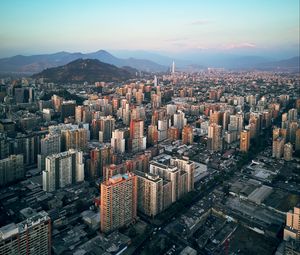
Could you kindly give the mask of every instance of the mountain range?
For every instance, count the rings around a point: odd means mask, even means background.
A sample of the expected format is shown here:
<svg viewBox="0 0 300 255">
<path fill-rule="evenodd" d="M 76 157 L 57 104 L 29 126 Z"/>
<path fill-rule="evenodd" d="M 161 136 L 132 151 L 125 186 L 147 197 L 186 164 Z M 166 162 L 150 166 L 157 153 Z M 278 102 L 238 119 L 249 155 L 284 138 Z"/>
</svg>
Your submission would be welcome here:
<svg viewBox="0 0 300 255">
<path fill-rule="evenodd" d="M 108 52 L 103 50 L 99 50 L 99 51 L 91 53 L 83 54 L 85 53 L 78 53 L 60 52 L 52 54 L 46 54 L 27 56 L 21 55 L 17 55 L 12 57 L 0 59 L 0 72 L 5 73 L 26 73 L 31 74 L 39 72 L 47 68 L 55 67 L 64 65 L 68 63 L 77 59 L 96 59 L 102 62 L 106 63 L 120 67 L 127 66 L 136 69 L 140 71 L 153 72 L 157 72 L 166 71 L 168 68 L 162 65 L 156 63 L 152 61 L 144 59 L 128 58 L 118 58 L 114 56 Z"/>
<path fill-rule="evenodd" d="M 47 82 L 64 83 L 77 83 L 86 81 L 92 83 L 98 81 L 105 81 L 109 82 L 113 81 L 120 82 L 134 77 L 137 70 L 130 67 L 125 67 L 119 68 L 113 65 L 108 64 L 100 61 L 96 59 L 78 59 L 65 65 L 57 67 L 48 68 L 39 73 L 33 75 L 32 78 L 44 78 Z"/>
<path fill-rule="evenodd" d="M 64 65 L 77 59 L 96 59 L 102 62 L 120 67 L 127 66 L 141 71 L 152 72 L 164 72 L 168 71 L 173 60 L 175 60 L 176 70 L 192 72 L 202 70 L 208 67 L 222 67 L 228 69 L 242 70 L 249 69 L 287 71 L 294 71 L 299 72 L 299 56 L 287 59 L 275 59 L 270 57 L 237 55 L 221 53 L 213 53 L 195 52 L 183 54 L 177 54 L 174 59 L 157 53 L 142 51 L 113 51 L 115 55 L 103 50 L 98 51 L 84 54 L 79 52 L 76 53 L 62 52 L 51 54 L 31 55 L 31 56 L 18 55 L 11 57 L 0 59 L 0 73 L 18 73 L 31 74 L 39 72 L 47 68 L 55 67 Z M 121 56 L 120 58 L 115 56 Z"/>
</svg>

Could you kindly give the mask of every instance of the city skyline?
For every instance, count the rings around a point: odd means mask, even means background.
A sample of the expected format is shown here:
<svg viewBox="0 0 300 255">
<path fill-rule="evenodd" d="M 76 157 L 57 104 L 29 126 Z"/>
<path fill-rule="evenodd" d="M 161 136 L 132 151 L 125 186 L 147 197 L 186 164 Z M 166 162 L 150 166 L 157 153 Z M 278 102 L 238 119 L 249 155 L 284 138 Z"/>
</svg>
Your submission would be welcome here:
<svg viewBox="0 0 300 255">
<path fill-rule="evenodd" d="M 300 254 L 300 96 L 299 0 L 226 0 L 146 1 L 94 0 L 2 0 L 1 4 L 0 31 L 0 255 L 18 254 L 39 255 L 86 254 L 161 255 L 234 254 L 281 255 Z"/>
<path fill-rule="evenodd" d="M 287 57 L 299 55 L 299 1 L 292 0 L 288 2 L 280 1 L 224 1 L 191 1 L 185 2 L 175 1 L 171 3 L 155 1 L 111 1 L 107 2 L 99 1 L 32 1 L 2 1 L 2 6 L 0 42 L 0 57 L 6 57 L 19 54 L 29 55 L 34 54 L 51 53 L 60 51 L 79 52 L 90 52 L 102 49 L 113 51 L 147 51 L 170 55 L 187 55 L 194 52 L 209 53 L 223 53 L 257 55 L 272 55 L 276 56 L 279 52 Z"/>
</svg>

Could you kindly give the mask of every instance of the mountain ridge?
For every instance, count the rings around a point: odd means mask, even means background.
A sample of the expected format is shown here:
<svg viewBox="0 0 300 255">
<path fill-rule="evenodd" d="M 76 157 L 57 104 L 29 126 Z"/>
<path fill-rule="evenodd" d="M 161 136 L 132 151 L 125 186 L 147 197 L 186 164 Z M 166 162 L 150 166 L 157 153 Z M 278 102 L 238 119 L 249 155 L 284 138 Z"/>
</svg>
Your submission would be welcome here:
<svg viewBox="0 0 300 255">
<path fill-rule="evenodd" d="M 47 68 L 55 67 L 67 64 L 75 60 L 80 58 L 85 59 L 97 59 L 102 62 L 114 65 L 118 67 L 128 66 L 132 68 L 138 69 L 140 71 L 155 72 L 166 71 L 167 67 L 158 64 L 152 61 L 143 59 L 130 58 L 124 59 L 118 58 L 108 52 L 104 50 L 98 50 L 98 51 L 86 54 L 79 52 L 72 53 L 64 51 L 58 52 L 51 54 L 42 54 L 26 56 L 24 55 L 18 55 L 6 58 L 0 59 L 0 72 L 12 72 L 27 73 L 31 74 L 39 72 Z"/>
<path fill-rule="evenodd" d="M 32 75 L 32 78 L 44 78 L 47 82 L 64 83 L 75 83 L 88 82 L 92 83 L 97 81 L 114 82 L 119 82 L 133 78 L 135 69 L 123 68 L 119 68 L 113 65 L 102 62 L 96 59 L 77 59 L 65 65 L 60 66 L 56 67 L 48 68 L 39 73 Z"/>
</svg>

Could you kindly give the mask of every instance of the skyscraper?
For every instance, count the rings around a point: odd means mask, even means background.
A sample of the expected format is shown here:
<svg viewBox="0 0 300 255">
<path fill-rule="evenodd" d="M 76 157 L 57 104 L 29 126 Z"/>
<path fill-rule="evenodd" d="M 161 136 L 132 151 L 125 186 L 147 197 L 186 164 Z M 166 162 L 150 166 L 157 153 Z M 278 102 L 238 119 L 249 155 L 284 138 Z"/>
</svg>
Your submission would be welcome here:
<svg viewBox="0 0 300 255">
<path fill-rule="evenodd" d="M 123 174 L 124 175 L 119 174 L 112 177 L 102 183 L 101 184 L 101 192 L 100 190 L 101 198 L 100 216 L 101 228 L 101 232 L 107 233 L 117 229 L 123 226 L 129 225 L 131 223 L 136 219 L 137 211 L 137 177 L 133 173 Z"/>
<path fill-rule="evenodd" d="M 158 83 L 158 80 L 156 75 L 154 75 L 154 81 L 153 79 L 154 87 L 157 87 Z"/>
<path fill-rule="evenodd" d="M 173 74 L 175 74 L 175 61 L 173 59 L 171 72 Z"/>
<path fill-rule="evenodd" d="M 170 141 L 175 141 L 179 139 L 179 129 L 173 126 L 171 126 L 168 130 L 168 139 L 172 140 Z"/>
<path fill-rule="evenodd" d="M 207 145 L 209 150 L 212 151 L 218 151 L 222 149 L 221 131 L 221 126 L 214 123 L 213 123 L 209 125 L 208 130 L 208 136 Z"/>
<path fill-rule="evenodd" d="M 43 190 L 50 192 L 66 186 L 72 184 L 79 182 L 84 180 L 84 169 L 83 156 L 82 152 L 71 149 L 71 150 L 51 155 L 46 157 L 46 166 L 43 172 Z"/>
<path fill-rule="evenodd" d="M 153 160 L 150 163 L 150 173 L 155 175 L 159 175 L 163 180 L 171 182 L 171 186 L 168 193 L 171 193 L 171 202 L 173 203 L 180 198 L 185 194 L 193 190 L 194 188 L 194 171 L 195 167 L 193 162 L 185 158 L 181 159 L 173 158 L 170 160 L 170 164 L 161 163 Z M 164 203 L 164 209 L 166 206 Z M 166 193 L 167 197 L 169 195 Z M 165 198 L 165 193 L 164 196 Z"/>
<path fill-rule="evenodd" d="M 58 134 L 48 134 L 45 138 L 41 139 L 41 150 L 39 155 L 38 156 L 38 167 L 41 171 L 45 169 L 45 158 L 49 155 L 61 152 L 61 136 Z"/>
<path fill-rule="evenodd" d="M 71 129 L 62 130 L 61 132 L 62 148 L 62 150 L 76 149 L 77 150 L 83 150 L 85 149 L 87 145 L 87 141 L 89 140 L 89 130 L 88 130 L 85 128 L 73 128 Z"/>
<path fill-rule="evenodd" d="M 228 126 L 228 130 L 231 131 L 238 131 L 239 134 L 243 129 L 245 127 L 243 126 L 244 118 L 242 113 L 238 113 L 235 115 L 230 115 L 230 122 Z"/>
<path fill-rule="evenodd" d="M 11 155 L 8 157 L 4 159 L 0 160 L 0 186 L 5 185 L 7 184 L 15 181 L 24 178 L 25 174 L 24 169 L 23 155 L 22 154 L 19 154 L 15 155 Z"/>
<path fill-rule="evenodd" d="M 183 144 L 187 144 L 188 145 L 193 144 L 193 138 L 194 140 L 193 132 L 193 128 L 189 125 L 187 125 L 183 128 L 182 133 L 182 142 Z"/>
<path fill-rule="evenodd" d="M 174 120 L 174 126 L 180 130 L 181 131 L 183 127 L 187 124 L 187 118 L 186 120 L 184 112 L 180 111 L 179 110 L 177 114 L 176 112 L 173 116 Z"/>
<path fill-rule="evenodd" d="M 290 161 L 292 159 L 293 149 L 293 145 L 289 142 L 288 144 L 287 142 L 284 146 L 284 152 L 283 150 L 284 160 L 286 161 Z"/>
<path fill-rule="evenodd" d="M 187 192 L 194 190 L 194 179 L 195 163 L 192 161 L 191 161 L 186 157 L 181 158 L 181 159 L 174 157 L 175 158 L 171 158 L 170 163 L 171 166 L 175 166 L 179 168 L 178 169 L 187 173 Z"/>
<path fill-rule="evenodd" d="M 147 143 L 152 146 L 158 143 L 158 133 L 157 126 L 155 125 L 150 125 L 148 128 L 148 130 Z"/>
<path fill-rule="evenodd" d="M 299 241 L 300 241 L 300 206 L 298 205 L 299 206 L 295 206 L 293 211 L 291 211 L 287 212 L 286 217 L 286 226 L 284 230 L 284 235 L 283 239 L 287 241 L 291 238 L 292 239 Z"/>
<path fill-rule="evenodd" d="M 168 120 L 166 119 L 162 119 L 164 120 L 158 120 L 158 141 L 161 141 L 166 139 L 167 138 L 168 126 Z"/>
<path fill-rule="evenodd" d="M 137 206 L 138 210 L 147 215 L 153 217 L 159 213 L 163 210 L 163 179 L 157 175 L 149 173 L 139 172 L 141 171 L 135 171 L 137 178 Z"/>
<path fill-rule="evenodd" d="M 36 213 L 29 218 L 17 224 L 12 223 L 8 225 L 4 226 L 0 228 L 0 254 L 3 255 L 21 254 L 40 255 L 47 255 L 51 254 L 51 224 L 50 219 L 48 215 L 44 210 L 40 212 Z"/>
<path fill-rule="evenodd" d="M 144 121 L 139 119 L 140 120 L 131 120 L 130 125 L 130 136 L 129 145 L 132 152 L 137 152 L 142 151 L 146 149 L 146 138 L 144 135 Z"/>
<path fill-rule="evenodd" d="M 129 130 L 127 129 L 117 129 L 112 132 L 111 145 L 114 151 L 115 152 L 120 153 L 124 153 L 125 151 L 126 138 L 127 140 L 129 136 Z"/>
<path fill-rule="evenodd" d="M 70 101 L 63 101 L 61 104 L 61 119 L 63 122 L 65 118 L 71 117 L 75 117 L 75 113 L 76 101 L 72 100 L 68 100 Z"/>
<path fill-rule="evenodd" d="M 104 116 L 106 117 L 101 117 L 99 121 L 100 122 L 99 131 L 99 141 L 102 142 L 111 142 L 112 132 L 114 131 L 115 127 L 115 119 L 111 116 Z"/>
<path fill-rule="evenodd" d="M 247 130 L 243 130 L 240 134 L 240 151 L 244 152 L 248 152 L 250 145 L 250 132 Z"/>
<path fill-rule="evenodd" d="M 284 146 L 285 140 L 283 137 L 279 137 L 274 140 L 273 139 L 272 152 L 272 157 L 274 157 L 278 159 L 280 159 L 282 157 L 283 153 Z"/>
<path fill-rule="evenodd" d="M 93 179 L 99 177 L 103 176 L 103 167 L 112 163 L 113 150 L 111 146 L 108 144 L 101 144 L 101 146 L 94 148 L 90 150 L 90 162 L 89 177 Z"/>
</svg>

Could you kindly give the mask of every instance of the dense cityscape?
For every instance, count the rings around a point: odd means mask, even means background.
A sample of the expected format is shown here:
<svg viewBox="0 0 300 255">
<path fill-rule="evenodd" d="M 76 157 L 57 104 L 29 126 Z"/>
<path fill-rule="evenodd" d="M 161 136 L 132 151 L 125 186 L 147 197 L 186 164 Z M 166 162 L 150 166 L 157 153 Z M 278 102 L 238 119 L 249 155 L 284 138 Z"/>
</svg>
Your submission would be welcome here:
<svg viewBox="0 0 300 255">
<path fill-rule="evenodd" d="M 63 84 L 46 83 L 41 79 L 26 78 L 15 80 L 1 79 L 1 117 L 0 124 L 1 136 L 0 159 L 1 209 L 1 254 L 13 254 L 21 249 L 44 249 L 33 254 L 47 254 L 51 249 L 53 254 L 115 254 L 124 250 L 124 254 L 149 254 L 165 252 L 169 254 L 223 254 L 241 251 L 270 254 L 283 247 L 294 247 L 299 231 L 298 223 L 300 195 L 299 170 L 300 137 L 299 116 L 300 107 L 298 74 L 263 72 L 228 72 L 220 70 L 211 70 L 192 74 L 177 72 L 174 62 L 169 73 L 144 78 L 140 77 L 121 83 L 97 82 L 93 84 Z"/>
<path fill-rule="evenodd" d="M 295 52 L 299 55 L 292 58 L 265 59 L 256 57 L 237 58 L 233 64 L 233 55 L 226 59 L 228 66 L 218 58 L 215 64 L 204 65 L 205 55 L 195 55 L 201 62 L 185 61 L 176 55 L 177 48 L 169 51 L 176 56 L 159 61 L 159 55 L 153 55 L 153 59 L 125 57 L 119 58 L 104 50 L 88 53 L 76 53 L 62 52 L 27 56 L 19 55 L 8 57 L 5 52 L 9 49 L 23 49 L 14 44 L 0 48 L 0 78 L 0 254 L 59 255 L 69 254 L 80 255 L 153 255 L 181 255 L 212 254 L 217 255 L 254 254 L 299 255 L 300 251 L 300 81 L 299 47 Z M 227 50 L 256 48 L 255 44 L 244 43 L 221 49 Z M 210 25 L 210 20 L 198 20 L 187 24 L 194 26 Z"/>
</svg>

